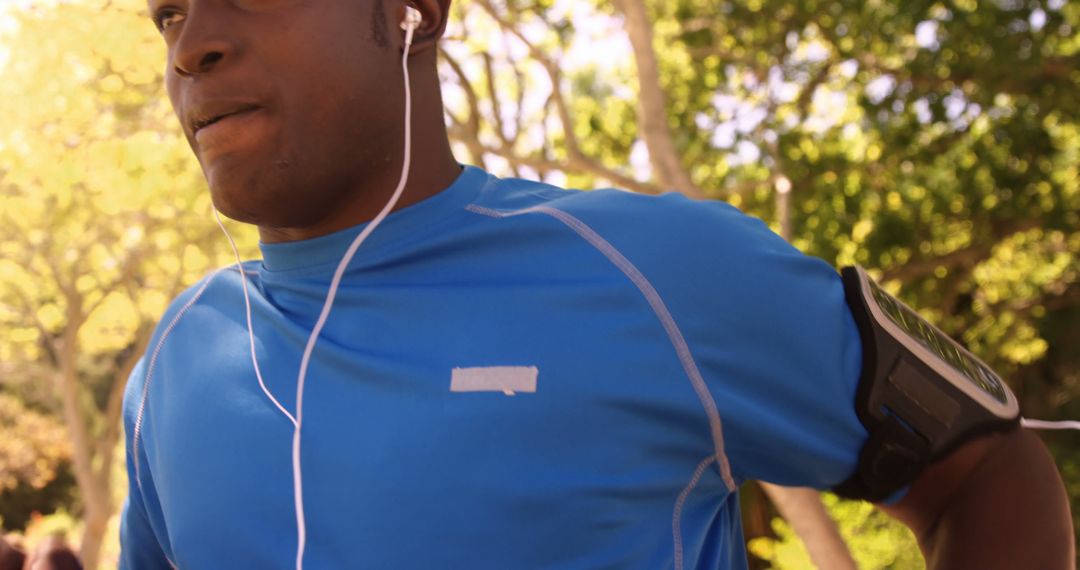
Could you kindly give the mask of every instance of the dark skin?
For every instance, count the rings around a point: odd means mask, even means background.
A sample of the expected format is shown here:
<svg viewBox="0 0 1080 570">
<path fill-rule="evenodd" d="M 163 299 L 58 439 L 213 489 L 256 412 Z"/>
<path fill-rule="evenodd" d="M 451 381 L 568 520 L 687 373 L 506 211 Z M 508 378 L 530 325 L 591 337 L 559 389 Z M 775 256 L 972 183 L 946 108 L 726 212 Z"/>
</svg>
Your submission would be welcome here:
<svg viewBox="0 0 1080 570">
<path fill-rule="evenodd" d="M 402 104 L 400 58 L 404 42 L 398 24 L 404 18 L 404 0 L 369 0 L 150 0 L 150 12 L 161 23 L 168 50 L 166 88 L 189 141 L 204 170 L 217 208 L 232 218 L 257 225 L 264 242 L 310 239 L 371 220 L 387 201 L 397 183 L 402 161 Z M 973 440 L 925 470 L 899 504 L 880 507 L 914 529 L 931 569 L 1075 569 L 1072 522 L 1062 481 L 1044 445 L 1028 431 L 1018 431 Z M 414 107 L 414 166 L 399 209 L 447 188 L 460 172 L 447 140 L 436 65 L 436 44 L 444 29 L 451 0 L 413 0 L 424 18 L 410 52 Z M 232 114 L 213 129 L 195 134 L 196 126 L 221 113 Z M 20 568 L 0 563 L 1 570 Z"/>
<path fill-rule="evenodd" d="M 228 217 L 257 225 L 264 242 L 294 241 L 321 236 L 374 218 L 390 197 L 399 180 L 402 164 L 404 96 L 400 58 L 405 41 L 400 29 L 405 3 L 391 0 L 150 0 L 148 7 L 169 49 L 165 77 L 168 94 L 189 142 L 204 171 L 216 206 Z M 452 155 L 444 124 L 436 63 L 436 42 L 444 30 L 450 0 L 421 0 L 414 3 L 424 15 L 410 51 L 413 97 L 413 167 L 398 209 L 420 201 L 449 186 L 461 170 Z M 225 119 L 195 132 L 206 120 L 231 112 Z"/>
<path fill-rule="evenodd" d="M 910 527 L 918 538 L 929 569 L 1068 569 L 1076 567 L 1075 543 L 1067 494 L 1053 459 L 1039 439 L 1027 430 L 1017 429 L 1009 433 L 979 438 L 961 447 L 942 460 L 925 469 L 902 500 L 896 505 L 878 507 Z"/>
</svg>

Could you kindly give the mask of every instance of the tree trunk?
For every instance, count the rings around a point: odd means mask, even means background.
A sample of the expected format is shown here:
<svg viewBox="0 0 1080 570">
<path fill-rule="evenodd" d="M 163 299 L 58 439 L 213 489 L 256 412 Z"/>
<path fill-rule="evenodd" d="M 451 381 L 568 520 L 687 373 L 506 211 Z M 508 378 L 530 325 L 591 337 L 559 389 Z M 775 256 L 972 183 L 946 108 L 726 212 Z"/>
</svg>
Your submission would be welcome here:
<svg viewBox="0 0 1080 570">
<path fill-rule="evenodd" d="M 101 550 L 111 513 L 111 509 L 103 512 L 92 512 L 88 508 L 84 516 L 84 530 L 81 540 L 79 556 L 85 570 L 97 570 Z"/>
<path fill-rule="evenodd" d="M 780 233 L 783 238 L 790 243 L 794 236 L 794 231 L 791 212 L 791 181 L 785 176 L 781 175 L 777 181 L 775 191 L 777 215 L 780 227 Z"/>
<path fill-rule="evenodd" d="M 127 377 L 116 380 L 105 411 L 107 429 L 96 438 L 88 428 L 87 411 L 80 402 L 82 390 L 77 363 L 79 330 L 86 321 L 81 296 L 71 287 L 65 291 L 68 321 L 55 352 L 59 355 L 58 369 L 55 376 L 55 383 L 60 398 L 62 412 L 72 445 L 74 474 L 83 505 L 84 532 L 80 542 L 80 560 L 87 570 L 96 570 L 108 522 L 115 508 L 111 492 L 113 453 L 117 445 L 123 389 Z M 125 360 L 124 370 L 130 372 L 138 356 Z M 140 350 L 145 347 L 145 340 L 138 338 L 136 346 Z M 148 332 L 140 330 L 143 337 L 148 336 Z"/>
<path fill-rule="evenodd" d="M 828 515 L 817 491 L 805 488 L 782 487 L 762 482 L 762 486 L 784 518 L 804 543 L 812 561 L 821 570 L 857 570 L 857 566 L 838 531 L 834 520 Z"/>
<path fill-rule="evenodd" d="M 661 84 L 658 63 L 653 43 L 653 28 L 648 16 L 644 0 L 615 0 L 614 5 L 624 16 L 627 33 L 633 49 L 638 73 L 639 87 L 638 119 L 641 135 L 647 147 L 655 178 L 664 186 L 678 191 L 692 198 L 705 198 L 704 192 L 694 184 L 687 170 L 683 167 L 667 122 L 667 100 Z"/>
</svg>

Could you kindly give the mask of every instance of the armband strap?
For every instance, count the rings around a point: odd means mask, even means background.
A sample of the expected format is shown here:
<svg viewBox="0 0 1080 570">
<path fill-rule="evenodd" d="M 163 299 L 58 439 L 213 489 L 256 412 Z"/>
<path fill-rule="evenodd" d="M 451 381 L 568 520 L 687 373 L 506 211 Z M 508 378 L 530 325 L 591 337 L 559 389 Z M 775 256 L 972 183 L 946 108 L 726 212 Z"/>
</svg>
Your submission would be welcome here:
<svg viewBox="0 0 1080 570">
<path fill-rule="evenodd" d="M 855 398 L 856 413 L 868 434 L 854 473 L 833 489 L 838 495 L 876 502 L 885 500 L 912 483 L 924 467 L 971 439 L 989 432 L 1010 430 L 1019 424 L 1019 407 L 1015 396 L 987 365 L 873 282 L 861 268 L 847 267 L 842 270 L 846 300 L 859 331 L 863 358 L 861 375 Z"/>
</svg>

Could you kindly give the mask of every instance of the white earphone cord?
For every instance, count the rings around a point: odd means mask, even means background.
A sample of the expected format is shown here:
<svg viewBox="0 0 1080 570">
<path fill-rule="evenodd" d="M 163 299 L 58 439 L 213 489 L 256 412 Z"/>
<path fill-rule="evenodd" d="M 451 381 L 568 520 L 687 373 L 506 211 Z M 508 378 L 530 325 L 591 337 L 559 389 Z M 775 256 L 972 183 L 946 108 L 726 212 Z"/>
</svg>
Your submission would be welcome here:
<svg viewBox="0 0 1080 570">
<path fill-rule="evenodd" d="M 407 183 L 411 160 L 411 89 L 407 62 L 411 38 L 405 45 L 402 61 L 405 90 L 405 120 L 404 157 L 401 177 L 393 195 L 381 211 L 354 240 L 337 267 L 330 286 L 322 312 L 313 329 L 301 361 L 301 365 L 297 383 L 296 408 L 296 421 L 293 442 L 293 456 L 294 488 L 298 534 L 297 570 L 303 570 L 303 556 L 306 543 L 306 529 L 303 506 L 300 450 L 303 409 L 303 395 L 307 371 L 312 353 L 319 335 L 327 320 L 346 268 L 359 247 L 387 216 L 399 200 Z"/>
<path fill-rule="evenodd" d="M 408 180 L 411 162 L 412 135 L 411 131 L 412 103 L 408 58 L 416 22 L 411 14 L 406 20 L 406 36 L 402 59 L 402 68 L 404 76 L 405 108 L 404 158 L 399 182 L 392 196 L 380 212 L 361 232 L 353 241 L 337 266 L 320 315 L 310 335 L 302 358 L 297 381 L 296 406 L 295 417 L 287 411 L 266 387 L 257 361 L 252 321 L 252 315 L 246 276 L 236 244 L 223 223 L 217 210 L 213 210 L 215 218 L 231 245 L 242 282 L 252 362 L 261 389 L 274 405 L 294 426 L 292 453 L 295 510 L 297 523 L 297 546 L 296 569 L 302 570 L 306 541 L 306 525 L 304 511 L 300 448 L 303 411 L 303 395 L 307 371 L 315 345 L 331 311 L 337 291 L 346 269 L 359 247 L 390 213 L 401 197 Z"/>
<path fill-rule="evenodd" d="M 217 209 L 213 207 L 213 212 L 216 222 L 225 234 L 230 244 L 237 262 L 237 268 L 241 276 L 249 337 L 250 350 L 253 366 L 261 389 L 282 414 L 284 414 L 295 427 L 297 422 L 293 415 L 282 406 L 265 385 L 256 356 L 255 341 L 253 333 L 251 308 L 246 276 L 235 241 L 226 228 Z"/>
<path fill-rule="evenodd" d="M 1071 420 L 1061 421 L 1050 421 L 1021 418 L 1021 425 L 1025 428 L 1037 430 L 1080 430 L 1080 421 Z"/>
</svg>

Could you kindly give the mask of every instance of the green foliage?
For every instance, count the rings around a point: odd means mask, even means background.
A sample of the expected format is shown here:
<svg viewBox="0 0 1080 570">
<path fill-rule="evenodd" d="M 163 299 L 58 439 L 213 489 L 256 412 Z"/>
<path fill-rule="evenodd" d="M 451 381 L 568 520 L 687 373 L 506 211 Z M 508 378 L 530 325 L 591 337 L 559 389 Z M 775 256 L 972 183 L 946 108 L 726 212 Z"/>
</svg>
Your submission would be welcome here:
<svg viewBox="0 0 1080 570">
<path fill-rule="evenodd" d="M 70 539 L 80 524 L 79 520 L 63 509 L 49 515 L 36 517 L 27 534 L 32 537 L 60 536 L 66 539 Z"/>
<path fill-rule="evenodd" d="M 0 528 L 6 531 L 20 531 L 26 529 L 37 516 L 63 511 L 70 512 L 78 503 L 78 495 L 70 464 L 66 463 L 61 465 L 55 477 L 43 486 L 38 487 L 22 482 L 17 486 L 0 494 Z"/>
<path fill-rule="evenodd" d="M 915 539 L 910 530 L 877 510 L 869 503 L 843 500 L 824 492 L 822 499 L 830 515 L 834 519 L 860 570 L 916 570 L 926 568 Z M 751 540 L 747 546 L 750 553 L 768 563 L 770 568 L 777 570 L 802 570 L 813 567 L 805 548 L 788 523 L 776 517 L 771 523 L 777 538 L 759 538 Z"/>
<path fill-rule="evenodd" d="M 6 493 L 22 485 L 40 490 L 54 480 L 66 462 L 70 461 L 71 449 L 65 428 L 54 418 L 26 408 L 18 399 L 8 394 L 0 393 L 0 440 L 0 503 Z"/>
<path fill-rule="evenodd" d="M 22 530 L 36 513 L 49 513 L 72 503 L 74 483 L 70 469 L 71 447 L 65 427 L 53 416 L 27 407 L 19 398 L 7 393 L 0 393 L 0 481 L 0 528 L 11 530 Z"/>
</svg>

